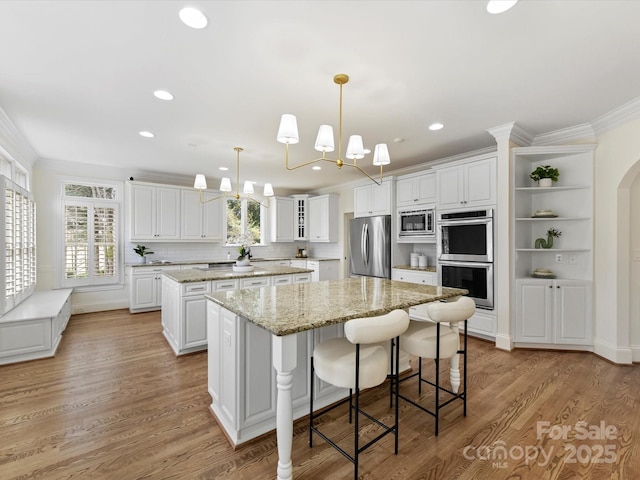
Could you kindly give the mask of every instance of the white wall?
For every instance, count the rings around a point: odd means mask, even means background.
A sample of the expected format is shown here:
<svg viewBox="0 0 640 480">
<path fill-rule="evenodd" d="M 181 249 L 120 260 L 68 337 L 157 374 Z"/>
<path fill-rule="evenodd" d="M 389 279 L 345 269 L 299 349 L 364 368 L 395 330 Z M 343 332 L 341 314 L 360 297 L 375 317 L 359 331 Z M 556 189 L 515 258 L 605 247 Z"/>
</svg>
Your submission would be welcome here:
<svg viewBox="0 0 640 480">
<path fill-rule="evenodd" d="M 640 361 L 640 295 L 637 294 L 640 292 L 640 175 L 637 175 L 630 189 L 630 201 L 631 235 L 630 241 L 631 251 L 631 266 L 629 288 L 630 293 L 629 306 L 629 318 L 630 322 L 629 329 L 630 346 L 632 350 L 633 361 L 636 362 Z"/>
<path fill-rule="evenodd" d="M 594 273 L 595 283 L 595 352 L 617 363 L 631 363 L 632 357 L 629 341 L 629 304 L 631 296 L 637 296 L 637 292 L 631 293 L 629 288 L 630 268 L 630 240 L 631 236 L 630 189 L 640 170 L 640 120 L 635 120 L 600 135 L 597 139 L 595 170 L 595 243 Z"/>
</svg>

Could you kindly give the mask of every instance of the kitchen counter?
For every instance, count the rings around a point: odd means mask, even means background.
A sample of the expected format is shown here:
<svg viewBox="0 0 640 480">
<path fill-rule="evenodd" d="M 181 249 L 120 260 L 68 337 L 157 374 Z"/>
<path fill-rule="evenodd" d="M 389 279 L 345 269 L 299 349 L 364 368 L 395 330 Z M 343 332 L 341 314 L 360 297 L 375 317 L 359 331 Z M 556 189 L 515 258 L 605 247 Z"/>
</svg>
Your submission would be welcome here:
<svg viewBox="0 0 640 480">
<path fill-rule="evenodd" d="M 169 261 L 163 260 L 161 261 L 151 261 L 147 263 L 126 263 L 125 266 L 136 268 L 137 267 L 167 266 L 178 265 L 199 265 L 203 264 L 216 265 L 227 265 L 230 267 L 235 264 L 235 260 L 220 260 L 216 261 L 200 260 L 191 260 Z M 252 258 L 252 262 L 266 262 L 290 260 L 330 261 L 339 261 L 339 258 L 329 258 L 307 257 L 299 257 L 291 256 L 293 257 L 269 258 Z"/>
<path fill-rule="evenodd" d="M 421 285 L 370 277 L 359 277 L 339 280 L 273 287 L 267 287 L 257 290 L 239 290 L 207 294 L 206 298 L 278 336 L 282 336 L 334 324 L 341 323 L 354 318 L 381 315 L 396 309 L 407 309 L 413 306 L 467 294 L 467 290 L 427 285 Z"/>
<path fill-rule="evenodd" d="M 419 267 L 415 267 L 408 265 L 398 265 L 393 267 L 394 268 L 399 269 L 416 271 L 421 272 L 425 272 L 436 273 L 436 270 L 437 271 L 435 266 Z"/>
<path fill-rule="evenodd" d="M 301 273 L 312 273 L 312 269 L 283 266 L 256 266 L 255 270 L 248 272 L 236 272 L 229 268 L 196 269 L 198 268 L 163 272 L 163 275 L 179 283 L 184 283 L 208 281 L 259 277 L 281 275 L 289 275 Z"/>
</svg>

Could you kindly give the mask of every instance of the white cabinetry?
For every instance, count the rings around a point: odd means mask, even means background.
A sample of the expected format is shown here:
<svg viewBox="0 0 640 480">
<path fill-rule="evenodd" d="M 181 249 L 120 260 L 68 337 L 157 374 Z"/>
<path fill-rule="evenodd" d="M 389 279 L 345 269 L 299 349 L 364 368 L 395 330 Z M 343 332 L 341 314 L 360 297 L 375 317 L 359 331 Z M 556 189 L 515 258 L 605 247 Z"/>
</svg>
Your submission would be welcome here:
<svg viewBox="0 0 640 480">
<path fill-rule="evenodd" d="M 467 161 L 451 166 L 435 168 L 437 173 L 437 207 L 440 209 L 473 208 L 480 206 L 492 205 L 496 203 L 496 157 L 487 158 Z"/>
<path fill-rule="evenodd" d="M 0 365 L 29 360 L 54 356 L 71 314 L 71 297 L 72 289 L 36 291 L 19 305 L 0 318 Z"/>
<path fill-rule="evenodd" d="M 214 302 L 208 301 L 207 311 L 208 343 L 208 391 L 212 398 L 211 408 L 232 443 L 238 445 L 274 429 L 276 425 L 276 409 L 277 387 L 272 358 L 272 335 L 267 331 L 221 307 Z M 310 358 L 315 344 L 321 340 L 341 335 L 341 324 L 296 334 L 297 354 L 296 367 L 293 373 L 292 402 L 294 420 L 308 414 L 310 392 L 309 387 Z M 316 379 L 314 391 L 314 406 L 322 408 L 346 396 L 347 390 L 337 388 Z"/>
<path fill-rule="evenodd" d="M 294 241 L 308 240 L 309 236 L 308 229 L 308 195 L 293 195 L 294 203 Z"/>
<path fill-rule="evenodd" d="M 436 180 L 436 173 L 434 171 L 429 173 L 411 174 L 398 177 L 396 184 L 396 207 L 409 207 L 426 204 L 435 204 L 437 199 Z"/>
<path fill-rule="evenodd" d="M 130 240 L 152 240 L 159 241 L 180 239 L 180 188 L 167 187 L 141 183 L 127 182 L 130 204 Z"/>
<path fill-rule="evenodd" d="M 390 215 L 392 210 L 392 180 L 383 181 L 381 185 L 369 184 L 357 187 L 354 187 L 354 218 L 381 215 Z"/>
<path fill-rule="evenodd" d="M 311 281 L 318 282 L 316 281 L 335 280 L 339 278 L 339 260 L 307 260 L 306 267 L 314 270 L 311 277 Z"/>
<path fill-rule="evenodd" d="M 515 188 L 513 194 L 515 260 L 514 269 L 516 283 L 515 298 L 516 310 L 514 331 L 516 344 L 573 345 L 589 348 L 592 344 L 592 306 L 591 284 L 593 280 L 593 145 L 573 145 L 513 148 L 512 155 Z M 558 168 L 560 173 L 559 180 L 550 187 L 538 187 L 528 175 L 540 164 Z M 547 239 L 547 231 L 552 228 L 561 232 L 561 236 L 553 239 L 553 248 L 534 248 L 537 237 Z M 541 268 L 550 269 L 558 279 L 531 279 L 532 271 Z M 555 217 L 548 218 L 532 217 L 539 210 L 552 210 Z"/>
<path fill-rule="evenodd" d="M 308 203 L 309 209 L 309 242 L 338 242 L 338 224 L 339 220 L 338 197 L 335 195 L 328 194 L 309 198 Z"/>
<path fill-rule="evenodd" d="M 162 272 L 166 271 L 180 269 L 176 266 L 170 267 L 152 266 L 144 267 L 127 267 L 128 271 L 129 295 L 129 310 L 133 313 L 160 309 L 162 297 Z"/>
<path fill-rule="evenodd" d="M 200 192 L 195 190 L 191 190 L 181 189 L 181 226 L 180 237 L 182 240 L 215 241 L 220 241 L 222 238 L 222 217 L 224 204 L 224 200 L 219 199 L 213 200 L 218 195 L 212 192 L 203 192 L 202 195 L 203 204 L 200 200 Z"/>
<path fill-rule="evenodd" d="M 271 226 L 271 242 L 292 242 L 294 239 L 294 199 L 285 197 L 273 197 L 270 202 Z"/>
<path fill-rule="evenodd" d="M 402 281 L 410 283 L 429 285 L 437 285 L 437 272 L 424 272 L 398 268 L 392 268 L 392 280 Z M 418 305 L 420 306 L 410 307 L 409 312 L 411 318 L 419 320 L 427 320 L 428 316 L 426 312 L 427 305 Z"/>
<path fill-rule="evenodd" d="M 521 279 L 516 282 L 516 341 L 523 343 L 573 345 L 592 345 L 591 282 L 572 280 Z"/>
</svg>

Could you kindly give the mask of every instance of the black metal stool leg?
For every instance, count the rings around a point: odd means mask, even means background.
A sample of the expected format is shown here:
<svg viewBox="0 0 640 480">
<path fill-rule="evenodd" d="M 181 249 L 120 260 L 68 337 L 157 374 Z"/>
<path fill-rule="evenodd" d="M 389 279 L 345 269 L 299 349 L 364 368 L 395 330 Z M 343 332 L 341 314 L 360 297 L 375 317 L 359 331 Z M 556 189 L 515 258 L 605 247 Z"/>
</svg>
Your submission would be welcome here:
<svg viewBox="0 0 640 480">
<path fill-rule="evenodd" d="M 438 436 L 439 422 L 439 404 L 440 382 L 439 359 L 440 361 L 440 324 L 438 321 L 436 328 L 436 347 L 435 370 L 436 383 L 435 388 L 435 435 Z"/>
<path fill-rule="evenodd" d="M 313 357 L 311 357 L 311 364 L 310 387 L 310 402 L 309 425 L 309 447 L 312 448 L 312 437 L 313 433 L 312 429 L 313 425 L 313 409 L 314 387 L 314 368 Z"/>
</svg>

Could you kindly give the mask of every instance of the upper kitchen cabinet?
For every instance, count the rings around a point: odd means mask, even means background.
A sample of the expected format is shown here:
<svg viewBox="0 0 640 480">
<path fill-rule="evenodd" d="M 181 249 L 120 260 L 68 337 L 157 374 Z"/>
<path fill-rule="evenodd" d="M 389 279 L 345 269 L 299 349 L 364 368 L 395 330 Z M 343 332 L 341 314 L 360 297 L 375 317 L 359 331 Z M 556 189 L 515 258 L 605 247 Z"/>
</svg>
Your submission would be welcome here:
<svg viewBox="0 0 640 480">
<path fill-rule="evenodd" d="M 308 227 L 308 203 L 309 195 L 293 195 L 294 203 L 294 241 L 303 241 L 308 240 L 309 236 Z"/>
<path fill-rule="evenodd" d="M 496 157 L 461 161 L 452 166 L 434 167 L 437 175 L 437 208 L 442 209 L 469 208 L 496 204 Z"/>
<path fill-rule="evenodd" d="M 220 195 L 213 192 L 202 191 L 202 203 L 200 200 L 200 191 L 183 189 L 181 191 L 181 230 L 180 237 L 182 240 L 205 241 L 222 241 L 222 222 L 224 203 L 224 199 L 212 200 Z"/>
<path fill-rule="evenodd" d="M 372 183 L 354 188 L 354 218 L 381 215 L 391 215 L 392 207 L 392 180 L 389 178 L 383 181 L 381 185 Z"/>
<path fill-rule="evenodd" d="M 328 194 L 308 198 L 309 226 L 309 242 L 338 242 L 338 237 L 339 207 L 338 202 L 338 196 Z"/>
<path fill-rule="evenodd" d="M 292 242 L 294 239 L 294 199 L 286 197 L 272 197 L 270 201 L 271 229 L 271 242 Z"/>
<path fill-rule="evenodd" d="M 428 173 L 421 173 L 405 175 L 398 177 L 396 184 L 396 207 L 416 206 L 426 204 L 435 204 L 437 199 L 436 182 L 436 171 Z"/>
<path fill-rule="evenodd" d="M 129 193 L 130 215 L 130 239 L 151 241 L 180 240 L 180 188 L 133 182 L 127 182 L 127 189 Z"/>
</svg>

